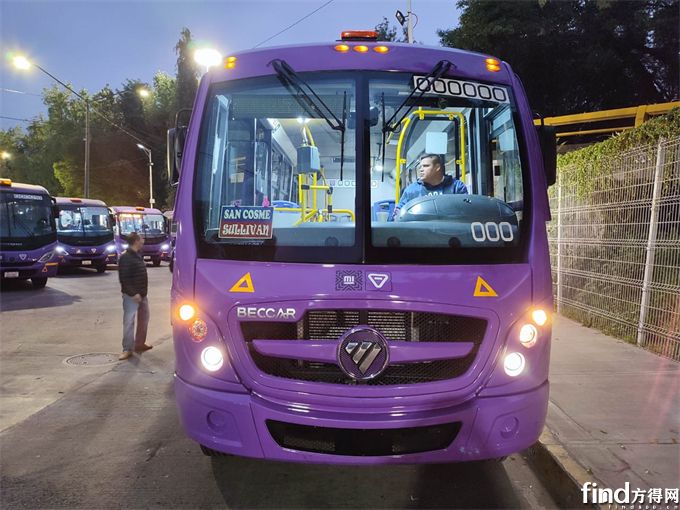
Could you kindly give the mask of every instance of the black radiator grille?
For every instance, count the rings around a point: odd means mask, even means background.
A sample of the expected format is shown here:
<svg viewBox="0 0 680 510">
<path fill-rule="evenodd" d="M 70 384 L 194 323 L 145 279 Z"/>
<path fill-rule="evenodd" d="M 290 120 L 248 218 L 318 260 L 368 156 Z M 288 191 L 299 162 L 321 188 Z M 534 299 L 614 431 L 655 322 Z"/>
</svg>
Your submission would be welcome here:
<svg viewBox="0 0 680 510">
<path fill-rule="evenodd" d="M 267 420 L 266 424 L 270 433 L 279 446 L 295 450 L 336 455 L 357 456 L 385 456 L 427 452 L 445 449 L 454 441 L 461 428 L 461 422 L 417 427 L 390 429 L 355 429 L 320 427 L 294 424 L 271 420 Z"/>
<path fill-rule="evenodd" d="M 480 347 L 486 328 L 486 319 L 422 312 L 403 312 L 368 310 L 314 310 L 307 312 L 303 318 L 296 323 L 276 322 L 241 322 L 241 330 L 250 354 L 258 369 L 267 374 L 281 378 L 335 384 L 398 385 L 424 383 L 446 380 L 461 376 L 469 369 Z M 253 339 L 288 340 L 338 340 L 347 330 L 360 325 L 368 325 L 381 332 L 389 341 L 430 342 L 472 342 L 474 346 L 470 354 L 464 358 L 389 365 L 379 377 L 366 381 L 358 382 L 348 376 L 335 364 L 266 356 L 256 352 L 252 343 Z"/>
</svg>

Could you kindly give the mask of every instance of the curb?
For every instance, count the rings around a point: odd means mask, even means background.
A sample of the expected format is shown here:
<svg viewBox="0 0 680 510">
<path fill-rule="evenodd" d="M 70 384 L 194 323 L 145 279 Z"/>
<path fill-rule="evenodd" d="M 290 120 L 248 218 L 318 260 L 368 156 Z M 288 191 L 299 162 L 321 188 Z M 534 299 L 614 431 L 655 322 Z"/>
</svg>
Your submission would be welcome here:
<svg viewBox="0 0 680 510">
<path fill-rule="evenodd" d="M 532 469 L 560 508 L 600 508 L 599 505 L 588 503 L 584 504 L 582 498 L 582 488 L 586 482 L 600 482 L 574 459 L 546 427 L 537 442 L 525 451 L 527 460 Z"/>
</svg>

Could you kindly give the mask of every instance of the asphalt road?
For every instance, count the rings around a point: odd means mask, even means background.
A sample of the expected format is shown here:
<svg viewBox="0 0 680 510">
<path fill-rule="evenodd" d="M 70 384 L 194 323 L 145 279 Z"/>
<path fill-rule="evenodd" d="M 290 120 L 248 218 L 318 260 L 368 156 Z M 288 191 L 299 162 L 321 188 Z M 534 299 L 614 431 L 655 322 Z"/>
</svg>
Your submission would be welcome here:
<svg viewBox="0 0 680 510">
<path fill-rule="evenodd" d="M 208 458 L 181 432 L 175 408 L 172 387 L 173 354 L 169 316 L 170 274 L 165 264 L 159 268 L 149 267 L 151 318 L 148 342 L 155 348 L 126 362 L 119 362 L 122 309 L 116 270 L 101 275 L 82 268 L 49 281 L 46 289 L 34 292 L 29 283 L 13 282 L 0 293 L 0 508 L 474 508 L 552 508 L 554 504 L 520 454 L 501 462 L 377 467 L 343 467 L 281 463 L 239 458 Z"/>
</svg>

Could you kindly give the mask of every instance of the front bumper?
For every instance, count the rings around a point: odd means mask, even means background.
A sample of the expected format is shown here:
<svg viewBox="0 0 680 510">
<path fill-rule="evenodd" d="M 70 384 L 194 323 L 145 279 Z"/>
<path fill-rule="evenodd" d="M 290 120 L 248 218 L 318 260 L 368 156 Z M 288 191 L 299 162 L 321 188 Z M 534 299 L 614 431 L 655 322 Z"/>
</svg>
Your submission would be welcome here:
<svg viewBox="0 0 680 510">
<path fill-rule="evenodd" d="M 402 407 L 371 412 L 318 410 L 305 405 L 270 401 L 255 394 L 232 393 L 212 390 L 192 385 L 175 376 L 175 392 L 181 423 L 188 436 L 201 444 L 218 451 L 242 456 L 285 461 L 342 464 L 389 464 L 438 463 L 480 460 L 505 456 L 525 449 L 536 441 L 543 428 L 547 411 L 549 385 L 547 381 L 534 390 L 519 394 L 489 397 L 477 397 L 458 405 L 428 410 L 409 410 Z M 359 435 L 370 429 L 405 429 L 456 423 L 458 429 L 451 443 L 443 448 L 418 453 L 367 455 L 357 451 L 355 455 L 314 452 L 305 447 L 299 450 L 276 441 L 268 426 L 267 421 L 329 429 L 349 429 L 348 435 Z"/>
<path fill-rule="evenodd" d="M 108 264 L 112 264 L 116 262 L 116 253 L 108 253 L 104 252 L 104 253 L 82 256 L 74 256 L 69 254 L 63 255 L 59 255 L 59 265 L 62 267 L 85 267 L 90 266 L 95 267 Z"/>
<path fill-rule="evenodd" d="M 22 280 L 33 278 L 39 278 L 52 277 L 56 276 L 58 267 L 58 262 L 53 262 L 41 263 L 37 262 L 30 266 L 20 266 L 16 267 L 9 265 L 4 265 L 0 267 L 0 278 L 7 280 L 15 279 Z"/>
</svg>

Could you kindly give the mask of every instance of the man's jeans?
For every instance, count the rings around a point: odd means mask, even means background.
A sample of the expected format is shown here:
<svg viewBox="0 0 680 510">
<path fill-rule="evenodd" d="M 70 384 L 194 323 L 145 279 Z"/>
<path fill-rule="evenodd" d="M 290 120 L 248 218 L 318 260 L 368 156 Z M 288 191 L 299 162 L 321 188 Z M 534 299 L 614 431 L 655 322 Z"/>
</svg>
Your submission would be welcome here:
<svg viewBox="0 0 680 510">
<path fill-rule="evenodd" d="M 138 348 L 145 344 L 149 319 L 149 307 L 147 297 L 144 297 L 140 303 L 136 303 L 132 296 L 122 294 L 123 298 L 124 321 L 123 347 L 123 351 L 132 351 L 136 347 Z M 135 331 L 135 315 L 137 319 L 136 333 Z"/>
</svg>

